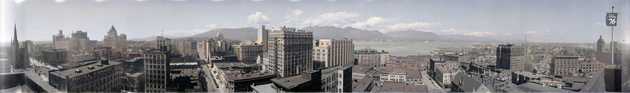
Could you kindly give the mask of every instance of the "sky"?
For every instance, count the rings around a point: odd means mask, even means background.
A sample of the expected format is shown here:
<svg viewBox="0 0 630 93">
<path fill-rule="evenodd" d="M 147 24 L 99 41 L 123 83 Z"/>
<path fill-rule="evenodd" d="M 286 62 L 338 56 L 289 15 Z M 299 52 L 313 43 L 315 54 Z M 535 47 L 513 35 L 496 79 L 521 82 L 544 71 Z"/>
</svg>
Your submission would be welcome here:
<svg viewBox="0 0 630 93">
<path fill-rule="evenodd" d="M 321 26 L 351 27 L 370 30 L 376 30 L 384 33 L 399 31 L 421 31 L 432 32 L 442 35 L 459 35 L 505 39 L 523 39 L 527 37 L 528 41 L 539 42 L 593 42 L 601 35 L 609 41 L 611 28 L 604 26 L 604 16 L 606 12 L 610 12 L 610 5 L 616 6 L 615 11 L 620 12 L 619 26 L 615 28 L 616 40 L 622 40 L 630 38 L 630 33 L 623 33 L 630 30 L 630 26 L 623 23 L 630 23 L 630 19 L 625 19 L 624 16 L 630 15 L 630 0 L 2 0 L 2 29 L 0 42 L 6 42 L 10 40 L 13 24 L 17 24 L 18 34 L 21 40 L 50 41 L 59 30 L 63 30 L 66 35 L 79 30 L 86 31 L 91 40 L 101 40 L 111 26 L 115 26 L 119 33 L 125 33 L 130 38 L 143 38 L 163 34 L 167 36 L 187 36 L 218 28 L 259 27 L 261 25 L 298 27 Z"/>
</svg>

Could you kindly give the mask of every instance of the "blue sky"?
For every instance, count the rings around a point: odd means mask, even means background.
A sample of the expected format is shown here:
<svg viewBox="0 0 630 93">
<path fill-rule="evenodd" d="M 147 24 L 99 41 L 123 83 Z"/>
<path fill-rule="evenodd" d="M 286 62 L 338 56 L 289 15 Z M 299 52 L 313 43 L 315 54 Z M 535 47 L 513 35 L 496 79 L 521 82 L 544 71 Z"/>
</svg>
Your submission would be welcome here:
<svg viewBox="0 0 630 93">
<path fill-rule="evenodd" d="M 460 35 L 506 39 L 522 39 L 527 35 L 530 41 L 547 42 L 592 42 L 600 35 L 609 36 L 610 28 L 603 26 L 604 14 L 610 10 L 610 5 L 616 5 L 616 11 L 621 12 L 620 25 L 617 29 L 620 33 L 630 28 L 623 23 L 630 22 L 630 19 L 624 19 L 624 13 L 630 12 L 630 0 L 14 0 L 3 0 L 6 17 L 2 37 L 8 35 L 13 23 L 17 23 L 21 38 L 31 40 L 50 40 L 58 30 L 62 30 L 67 34 L 77 30 L 87 31 L 92 40 L 102 40 L 103 36 L 112 24 L 122 33 L 126 33 L 131 38 L 140 38 L 152 36 L 162 33 L 173 36 L 186 36 L 217 28 L 254 27 L 264 24 L 275 26 L 285 25 L 298 27 L 313 26 L 326 26 L 349 27 L 387 32 L 413 30 L 432 32 L 443 35 Z M 624 38 L 619 34 L 617 41 Z M 4 37 L 1 41 L 7 41 Z"/>
</svg>

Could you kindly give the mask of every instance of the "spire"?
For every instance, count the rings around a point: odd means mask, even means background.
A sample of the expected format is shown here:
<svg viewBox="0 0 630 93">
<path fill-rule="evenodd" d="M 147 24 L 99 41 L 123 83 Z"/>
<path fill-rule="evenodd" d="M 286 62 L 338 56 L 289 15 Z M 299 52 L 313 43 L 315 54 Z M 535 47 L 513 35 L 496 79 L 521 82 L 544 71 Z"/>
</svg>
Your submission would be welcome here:
<svg viewBox="0 0 630 93">
<path fill-rule="evenodd" d="M 15 23 L 14 26 L 14 34 L 13 38 L 12 43 L 16 48 L 17 46 L 18 48 L 19 44 L 17 33 L 17 27 Z"/>
<path fill-rule="evenodd" d="M 114 25 L 112 25 L 108 33 L 109 34 L 116 35 L 117 34 L 117 30 L 115 29 Z"/>
</svg>

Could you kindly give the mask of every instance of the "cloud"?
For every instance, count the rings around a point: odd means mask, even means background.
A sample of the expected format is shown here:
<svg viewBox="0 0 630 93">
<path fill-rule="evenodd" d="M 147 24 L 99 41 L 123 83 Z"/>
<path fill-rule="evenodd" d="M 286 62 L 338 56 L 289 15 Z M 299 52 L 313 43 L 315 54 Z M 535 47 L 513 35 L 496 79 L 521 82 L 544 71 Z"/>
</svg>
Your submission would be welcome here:
<svg viewBox="0 0 630 93">
<path fill-rule="evenodd" d="M 148 1 L 146 0 L 137 0 L 135 1 L 141 2 Z"/>
<path fill-rule="evenodd" d="M 179 2 L 183 2 L 188 0 L 172 0 L 170 1 Z"/>
<path fill-rule="evenodd" d="M 294 16 L 299 16 L 303 14 L 305 12 L 299 9 L 295 9 L 291 11 L 291 14 Z"/>
<path fill-rule="evenodd" d="M 326 26 L 337 26 L 339 27 L 348 25 L 358 21 L 358 19 L 357 19 L 360 15 L 355 13 L 345 12 L 331 12 L 329 13 L 324 13 L 318 16 L 314 17 L 308 18 L 305 20 L 304 20 L 303 24 L 307 25 Z"/>
<path fill-rule="evenodd" d="M 379 29 L 377 28 L 385 23 L 385 19 L 382 17 L 369 17 L 367 20 L 363 21 L 356 22 L 350 25 L 351 27 L 355 28 L 372 29 Z"/>
<path fill-rule="evenodd" d="M 260 2 L 265 0 L 251 0 L 254 2 Z"/>
<path fill-rule="evenodd" d="M 388 26 L 383 29 L 384 32 L 401 31 L 430 31 L 432 27 L 434 24 L 426 22 L 410 22 L 408 23 L 399 23 L 393 24 Z"/>
<path fill-rule="evenodd" d="M 468 36 L 483 37 L 492 36 L 496 36 L 497 34 L 493 32 L 467 32 L 462 34 Z"/>
<path fill-rule="evenodd" d="M 338 0 L 328 0 L 326 1 L 332 2 L 336 2 Z"/>
<path fill-rule="evenodd" d="M 248 22 L 256 24 L 268 24 L 270 20 L 270 18 L 266 15 L 261 12 L 255 12 L 255 13 L 250 15 L 247 17 L 248 21 Z"/>
<path fill-rule="evenodd" d="M 331 12 L 323 13 L 319 15 L 311 17 L 308 17 L 304 19 L 300 20 L 298 18 L 294 18 L 287 20 L 289 22 L 284 22 L 288 24 L 297 22 L 302 21 L 302 26 L 323 26 L 346 27 L 351 27 L 360 29 L 371 30 L 375 30 L 380 31 L 385 33 L 389 32 L 400 31 L 426 31 L 430 32 L 436 28 L 437 24 L 428 22 L 416 21 L 403 22 L 390 19 L 385 17 L 377 16 L 363 16 L 359 14 L 351 12 L 339 11 L 341 12 Z"/>
<path fill-rule="evenodd" d="M 66 2 L 66 0 L 55 0 L 56 3 L 62 3 Z"/>
<path fill-rule="evenodd" d="M 301 0 L 288 0 L 291 2 L 299 2 L 303 0 Z"/>
<path fill-rule="evenodd" d="M 284 22 L 281 24 L 288 26 L 303 26 L 303 24 L 302 24 L 305 19 L 305 17 L 301 15 L 304 15 L 304 11 L 300 9 L 295 9 L 287 11 L 287 14 L 286 14 Z"/>
<path fill-rule="evenodd" d="M 105 0 L 94 0 L 97 2 L 103 2 L 107 0 Z"/>
<path fill-rule="evenodd" d="M 458 29 L 452 28 L 449 28 L 441 30 L 441 32 L 448 34 L 455 34 L 460 31 L 456 30 Z"/>
</svg>

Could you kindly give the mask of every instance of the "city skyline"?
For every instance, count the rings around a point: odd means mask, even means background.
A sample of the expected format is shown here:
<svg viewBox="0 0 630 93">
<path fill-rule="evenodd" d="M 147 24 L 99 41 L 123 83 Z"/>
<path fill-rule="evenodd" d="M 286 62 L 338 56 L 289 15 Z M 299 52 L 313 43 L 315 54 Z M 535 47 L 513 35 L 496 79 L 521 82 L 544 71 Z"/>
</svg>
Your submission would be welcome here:
<svg viewBox="0 0 630 93">
<path fill-rule="evenodd" d="M 205 92 L 237 93 L 241 92 L 264 93 L 309 92 L 386 92 L 438 93 L 461 92 L 489 93 L 570 92 L 630 92 L 630 46 L 630 24 L 630 17 L 630 0 L 608 0 L 604 1 L 584 0 L 477 0 L 473 1 L 453 0 L 0 0 L 0 91 L 9 93 L 52 92 Z"/>
<path fill-rule="evenodd" d="M 87 31 L 91 40 L 102 40 L 109 27 L 116 26 L 120 33 L 126 33 L 130 39 L 144 38 L 158 35 L 163 32 L 167 35 L 187 36 L 218 28 L 257 27 L 262 24 L 277 26 L 284 25 L 296 27 L 319 26 L 349 27 L 384 32 L 409 31 L 420 31 L 431 32 L 441 35 L 458 35 L 480 37 L 489 37 L 499 39 L 514 39 L 519 40 L 525 37 L 524 34 L 528 34 L 528 41 L 539 42 L 587 42 L 591 43 L 601 35 L 608 41 L 609 39 L 610 29 L 603 24 L 604 13 L 610 10 L 610 5 L 618 6 L 614 9 L 621 13 L 620 26 L 616 27 L 617 40 L 621 41 L 624 33 L 627 37 L 627 25 L 622 25 L 630 19 L 623 19 L 624 11 L 628 11 L 630 2 L 621 0 L 605 1 L 592 1 L 586 0 L 568 1 L 504 1 L 484 0 L 459 2 L 455 1 L 425 1 L 407 0 L 393 1 L 371 0 L 353 0 L 349 1 L 335 0 L 324 1 L 290 0 L 224 0 L 137 0 L 122 1 L 114 0 L 36 0 L 8 0 L 2 2 L 3 8 L 3 17 L 2 37 L 9 37 L 12 28 L 4 25 L 18 24 L 19 34 L 21 40 L 50 41 L 50 36 L 60 30 L 64 30 L 64 35 L 79 30 Z M 0 42 L 8 42 L 10 38 L 1 38 Z M 572 35 L 563 35 L 566 33 L 572 33 Z"/>
</svg>

